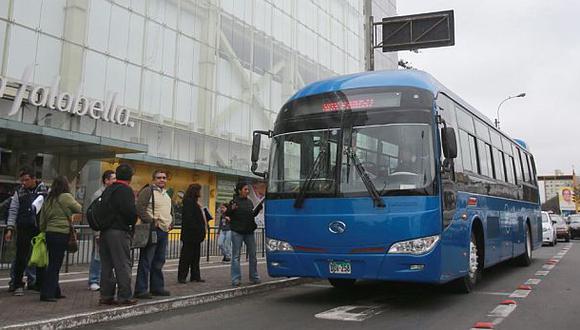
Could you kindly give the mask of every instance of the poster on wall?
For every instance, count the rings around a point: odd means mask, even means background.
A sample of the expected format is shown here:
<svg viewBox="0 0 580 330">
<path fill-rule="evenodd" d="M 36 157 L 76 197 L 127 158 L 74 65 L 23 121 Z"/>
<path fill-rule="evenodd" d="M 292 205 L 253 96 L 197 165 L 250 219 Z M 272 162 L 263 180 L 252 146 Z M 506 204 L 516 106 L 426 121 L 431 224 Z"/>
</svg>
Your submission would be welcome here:
<svg viewBox="0 0 580 330">
<path fill-rule="evenodd" d="M 576 209 L 575 204 L 573 198 L 574 192 L 572 188 L 570 187 L 561 187 L 559 193 L 559 199 L 560 211 L 573 211 Z"/>
</svg>

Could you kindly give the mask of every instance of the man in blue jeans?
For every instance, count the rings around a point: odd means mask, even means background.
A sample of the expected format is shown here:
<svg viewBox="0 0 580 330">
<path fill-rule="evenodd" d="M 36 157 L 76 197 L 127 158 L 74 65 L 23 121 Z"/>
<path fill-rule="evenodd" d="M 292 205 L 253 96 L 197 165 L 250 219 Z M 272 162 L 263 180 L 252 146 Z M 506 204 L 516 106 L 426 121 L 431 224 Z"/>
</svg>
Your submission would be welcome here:
<svg viewBox="0 0 580 330">
<path fill-rule="evenodd" d="M 150 223 L 152 226 L 150 241 L 145 248 L 141 248 L 138 266 L 134 297 L 140 299 L 150 299 L 154 296 L 169 296 L 170 292 L 165 289 L 162 269 L 165 263 L 167 245 L 168 243 L 168 232 L 172 229 L 173 221 L 172 202 L 170 197 L 167 193 L 166 184 L 168 177 L 166 171 L 160 170 L 155 170 L 152 175 L 153 180 L 151 184 L 143 188 L 139 193 L 136 206 L 138 215 L 143 223 Z"/>
</svg>

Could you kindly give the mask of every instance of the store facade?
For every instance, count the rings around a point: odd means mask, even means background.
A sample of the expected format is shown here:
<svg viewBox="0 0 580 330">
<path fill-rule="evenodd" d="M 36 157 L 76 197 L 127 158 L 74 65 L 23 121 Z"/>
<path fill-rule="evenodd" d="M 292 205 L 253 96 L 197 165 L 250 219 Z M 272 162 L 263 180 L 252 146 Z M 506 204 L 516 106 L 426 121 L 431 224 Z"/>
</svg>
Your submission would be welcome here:
<svg viewBox="0 0 580 330">
<path fill-rule="evenodd" d="M 0 183 L 7 187 L 15 183 L 17 168 L 24 164 L 34 165 L 41 178 L 49 183 L 56 174 L 65 174 L 73 181 L 77 198 L 84 203 L 99 186 L 100 173 L 122 162 L 130 162 L 138 170 L 132 187 L 137 190 L 150 179 L 151 172 L 157 168 L 167 169 L 176 204 L 189 183 L 196 182 L 204 186 L 204 202 L 213 210 L 216 204 L 227 199 L 237 180 L 254 178 L 248 170 L 252 130 L 270 128 L 282 104 L 299 88 L 310 82 L 330 76 L 363 70 L 363 1 L 345 0 L 247 0 L 6 0 L 0 2 Z M 377 15 L 395 15 L 395 0 L 376 2 Z M 378 68 L 396 68 L 396 55 L 377 54 Z"/>
</svg>

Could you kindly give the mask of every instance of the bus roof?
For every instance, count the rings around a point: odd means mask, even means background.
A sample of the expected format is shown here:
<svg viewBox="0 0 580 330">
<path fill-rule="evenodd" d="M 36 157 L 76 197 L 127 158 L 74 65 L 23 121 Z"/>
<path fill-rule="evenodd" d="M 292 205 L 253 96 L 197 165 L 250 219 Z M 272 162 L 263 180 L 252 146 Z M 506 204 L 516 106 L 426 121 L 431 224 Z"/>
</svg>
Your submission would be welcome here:
<svg viewBox="0 0 580 330">
<path fill-rule="evenodd" d="M 467 109 L 474 115 L 494 128 L 494 124 L 491 120 L 450 90 L 428 73 L 420 70 L 388 70 L 356 73 L 347 75 L 338 76 L 312 83 L 302 88 L 291 97 L 288 102 L 301 98 L 313 95 L 350 89 L 380 87 L 385 86 L 390 86 L 413 87 L 427 90 L 431 92 L 435 99 L 440 91 L 457 102 Z"/>
</svg>

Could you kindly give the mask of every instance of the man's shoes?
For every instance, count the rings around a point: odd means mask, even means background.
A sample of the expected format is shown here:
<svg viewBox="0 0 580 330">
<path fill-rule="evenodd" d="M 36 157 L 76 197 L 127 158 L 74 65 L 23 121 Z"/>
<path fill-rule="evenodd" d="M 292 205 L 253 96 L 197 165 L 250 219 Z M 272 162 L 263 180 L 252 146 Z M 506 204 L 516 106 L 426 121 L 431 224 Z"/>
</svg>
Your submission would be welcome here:
<svg viewBox="0 0 580 330">
<path fill-rule="evenodd" d="M 191 279 L 191 282 L 196 282 L 203 283 L 206 281 L 203 279 L 199 278 L 197 279 Z"/>
<path fill-rule="evenodd" d="M 111 299 L 105 299 L 101 298 L 99 301 L 99 305 L 117 305 L 117 303 L 114 299 L 110 298 Z"/>
<path fill-rule="evenodd" d="M 55 298 L 40 297 L 40 301 L 49 302 L 57 302 L 57 299 Z"/>
<path fill-rule="evenodd" d="M 187 284 L 187 281 L 184 279 L 178 279 L 178 283 L 183 284 Z"/>
<path fill-rule="evenodd" d="M 152 295 L 150 293 L 146 292 L 142 293 L 138 293 L 134 294 L 134 298 L 141 299 L 152 299 Z"/>
<path fill-rule="evenodd" d="M 91 283 L 89 287 L 89 290 L 92 291 L 99 291 L 100 289 L 100 285 L 96 283 Z"/>
<path fill-rule="evenodd" d="M 225 262 L 231 262 L 231 258 L 225 257 L 224 257 L 222 261 Z"/>
<path fill-rule="evenodd" d="M 15 291 L 15 287 L 13 285 L 9 285 L 8 292 L 14 292 Z"/>
<path fill-rule="evenodd" d="M 169 296 L 171 295 L 169 291 L 165 290 L 160 290 L 162 291 L 152 291 L 151 294 L 153 296 Z"/>
<path fill-rule="evenodd" d="M 130 306 L 135 305 L 139 302 L 138 301 L 137 299 L 128 299 L 126 300 L 118 301 L 117 305 L 122 306 Z"/>
<path fill-rule="evenodd" d="M 256 284 L 260 284 L 261 282 L 261 280 L 259 279 L 252 279 L 254 280 L 250 280 L 250 283 L 255 285 Z"/>
<path fill-rule="evenodd" d="M 18 287 L 20 288 L 15 288 L 15 289 L 13 293 L 14 296 L 22 296 L 24 295 L 24 291 L 22 287 Z"/>
<path fill-rule="evenodd" d="M 236 282 L 232 283 L 232 286 L 235 287 L 240 287 L 241 285 L 241 283 L 239 282 Z"/>
</svg>

